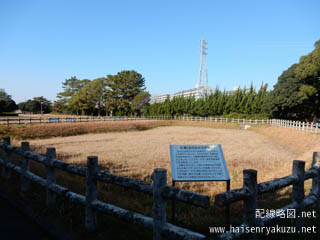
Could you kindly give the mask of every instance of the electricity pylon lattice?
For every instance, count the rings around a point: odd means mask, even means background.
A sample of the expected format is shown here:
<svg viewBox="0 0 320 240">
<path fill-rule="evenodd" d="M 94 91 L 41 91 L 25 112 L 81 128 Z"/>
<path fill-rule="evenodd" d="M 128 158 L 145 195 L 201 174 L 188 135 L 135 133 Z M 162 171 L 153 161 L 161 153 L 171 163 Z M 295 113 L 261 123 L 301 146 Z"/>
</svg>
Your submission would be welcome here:
<svg viewBox="0 0 320 240">
<path fill-rule="evenodd" d="M 207 55 L 206 50 L 207 50 L 206 45 L 207 44 L 204 38 L 202 41 L 201 39 L 201 49 L 200 64 L 199 79 L 197 84 L 196 87 L 197 88 L 203 87 L 208 88 L 208 76 L 207 72 L 206 55 Z M 203 85 L 204 84 L 206 85 Z"/>
</svg>

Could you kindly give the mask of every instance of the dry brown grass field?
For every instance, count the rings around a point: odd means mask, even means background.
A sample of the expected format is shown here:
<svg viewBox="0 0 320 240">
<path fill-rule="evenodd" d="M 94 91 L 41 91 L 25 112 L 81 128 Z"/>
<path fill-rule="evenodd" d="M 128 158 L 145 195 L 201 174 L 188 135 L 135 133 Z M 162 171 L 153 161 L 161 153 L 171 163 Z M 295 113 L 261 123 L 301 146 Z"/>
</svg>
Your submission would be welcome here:
<svg viewBox="0 0 320 240">
<path fill-rule="evenodd" d="M 258 169 L 258 183 L 291 174 L 292 160 L 298 159 L 307 161 L 307 169 L 310 165 L 313 151 L 320 151 L 320 135 L 272 126 L 253 126 L 248 130 L 239 130 L 239 124 L 177 121 L 144 121 L 142 122 L 113 122 L 66 124 L 54 124 L 32 125 L 24 128 L 10 127 L 6 133 L 17 133 L 11 136 L 13 145 L 20 145 L 20 141 L 30 141 L 32 150 L 39 153 L 45 153 L 46 147 L 55 147 L 57 151 L 57 159 L 76 164 L 85 164 L 87 156 L 92 155 L 99 156 L 100 169 L 107 169 L 111 172 L 120 175 L 139 178 L 151 182 L 150 175 L 155 167 L 165 167 L 169 173 L 168 179 L 170 183 L 171 175 L 169 148 L 169 144 L 221 144 L 223 149 L 231 178 L 231 189 L 242 187 L 242 169 Z M 98 230 L 92 234 L 84 230 L 83 225 L 83 208 L 60 198 L 55 211 L 49 211 L 45 206 L 45 190 L 33 183 L 30 192 L 21 199 L 42 215 L 46 217 L 66 231 L 75 239 L 81 239 L 103 240 L 107 235 L 111 239 L 151 239 L 152 233 L 122 222 L 102 214 L 98 214 Z M 176 202 L 176 224 L 204 234 L 208 234 L 208 226 L 222 226 L 224 222 L 224 209 L 211 204 L 207 210 Z M 99 183 L 99 199 L 114 205 L 152 217 L 152 198 L 141 193 L 111 184 Z M 258 202 L 260 208 L 275 209 L 291 203 L 291 186 L 280 191 L 259 196 Z M 178 187 L 210 195 L 213 201 L 214 195 L 225 190 L 225 182 L 202 182 L 188 183 L 179 183 Z M 77 193 L 84 194 L 85 190 L 84 178 L 76 176 L 57 170 L 57 183 L 66 187 Z M 231 204 L 231 225 L 239 225 L 242 221 L 242 211 L 241 202 Z M 0 184 L 6 187 L 10 193 L 19 197 L 19 178 L 17 174 L 9 183 L 0 178 Z M 38 175 L 45 177 L 45 168 L 37 163 L 31 162 L 31 171 Z M 169 222 L 172 208 L 168 201 L 167 216 Z M 19 165 L 19 158 L 14 155 L 12 161 Z M 310 188 L 311 184 L 309 179 L 306 184 L 306 193 Z M 282 234 L 279 239 L 291 239 L 291 235 L 285 238 Z M 307 224 L 316 224 L 320 224 L 314 221 Z M 312 237 L 308 235 L 308 239 L 318 239 Z M 26 137 L 31 135 L 32 139 Z"/>
<path fill-rule="evenodd" d="M 55 137 L 62 136 L 60 137 L 68 136 L 85 134 L 92 133 L 107 133 L 111 132 L 132 131 L 137 131 L 149 129 L 161 126 L 165 126 L 170 123 L 167 121 L 147 120 L 149 121 L 140 120 L 142 121 L 119 121 L 97 122 L 76 123 L 40 124 L 25 125 L 5 126 L 0 126 L 0 137 L 9 136 L 15 139 L 27 139 L 46 138 Z"/>
<path fill-rule="evenodd" d="M 306 166 L 310 166 L 313 151 L 320 151 L 320 136 L 295 130 L 269 126 L 257 126 L 250 130 L 239 130 L 237 125 L 188 122 L 176 122 L 171 126 L 167 126 L 141 131 L 114 132 L 87 134 L 76 136 L 59 137 L 37 140 L 30 140 L 30 144 L 36 152 L 43 153 L 47 147 L 55 147 L 59 159 L 76 164 L 85 164 L 87 156 L 98 155 L 101 168 L 116 174 L 139 178 L 150 181 L 150 176 L 154 168 L 161 167 L 167 169 L 171 180 L 171 173 L 169 153 L 169 145 L 208 144 L 221 144 L 223 149 L 231 179 L 231 188 L 242 187 L 242 169 L 258 169 L 258 181 L 261 182 L 291 174 L 292 160 L 296 159 L 308 161 Z M 224 183 L 215 183 L 214 188 L 211 183 L 201 183 L 180 183 L 180 186 L 195 191 L 213 195 L 224 190 Z M 65 124 L 64 128 L 73 126 Z M 14 144 L 20 144 L 17 140 Z"/>
</svg>

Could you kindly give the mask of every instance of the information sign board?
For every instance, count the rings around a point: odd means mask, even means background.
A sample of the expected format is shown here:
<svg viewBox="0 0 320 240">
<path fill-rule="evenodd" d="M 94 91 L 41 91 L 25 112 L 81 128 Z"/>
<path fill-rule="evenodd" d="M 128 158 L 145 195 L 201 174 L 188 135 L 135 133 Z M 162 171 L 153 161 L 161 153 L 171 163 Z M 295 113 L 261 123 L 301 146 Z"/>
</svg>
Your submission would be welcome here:
<svg viewBox="0 0 320 240">
<path fill-rule="evenodd" d="M 216 145 L 170 145 L 170 155 L 171 161 L 172 177 L 173 181 L 223 181 L 230 180 L 229 174 L 227 168 L 222 149 L 220 144 Z"/>
</svg>

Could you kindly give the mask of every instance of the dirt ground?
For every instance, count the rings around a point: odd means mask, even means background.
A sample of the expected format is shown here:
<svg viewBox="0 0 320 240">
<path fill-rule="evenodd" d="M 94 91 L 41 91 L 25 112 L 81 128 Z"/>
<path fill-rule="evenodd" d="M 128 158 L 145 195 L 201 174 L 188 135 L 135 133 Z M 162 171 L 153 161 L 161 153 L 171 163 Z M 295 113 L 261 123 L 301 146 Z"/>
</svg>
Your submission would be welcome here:
<svg viewBox="0 0 320 240">
<path fill-rule="evenodd" d="M 316 150 L 317 139 L 320 139 L 317 135 L 308 133 L 300 132 L 293 129 L 288 129 L 273 127 L 259 127 L 253 130 L 221 129 L 198 127 L 176 126 L 169 126 L 143 131 L 135 132 L 120 132 L 97 134 L 89 134 L 77 136 L 61 137 L 30 141 L 31 146 L 38 152 L 44 153 L 46 147 L 55 147 L 59 159 L 72 163 L 76 163 L 85 164 L 87 156 L 98 156 L 102 168 L 107 168 L 112 172 L 121 175 L 138 177 L 142 179 L 149 179 L 154 168 L 160 167 L 168 169 L 170 182 L 171 170 L 169 152 L 169 145 L 221 144 L 225 157 L 231 179 L 231 188 L 241 187 L 242 181 L 242 169 L 254 169 L 258 170 L 258 182 L 270 180 L 290 174 L 292 167 L 292 159 L 307 160 L 307 167 L 311 164 L 312 152 Z M 204 185 L 202 190 L 208 194 L 214 194 L 220 189 L 212 189 Z"/>
</svg>

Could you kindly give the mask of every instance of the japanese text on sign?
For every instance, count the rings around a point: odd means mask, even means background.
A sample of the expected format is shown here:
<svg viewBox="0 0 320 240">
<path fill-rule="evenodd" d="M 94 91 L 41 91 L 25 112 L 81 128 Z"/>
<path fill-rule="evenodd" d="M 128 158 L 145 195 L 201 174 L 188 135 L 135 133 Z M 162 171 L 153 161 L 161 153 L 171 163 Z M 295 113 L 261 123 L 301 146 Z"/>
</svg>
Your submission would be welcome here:
<svg viewBox="0 0 320 240">
<path fill-rule="evenodd" d="M 220 144 L 216 145 L 170 145 L 170 151 L 172 174 L 172 179 L 176 181 L 195 181 L 199 180 L 203 181 L 208 180 L 228 180 L 230 179 L 229 175 L 223 154 L 222 149 Z"/>
</svg>

